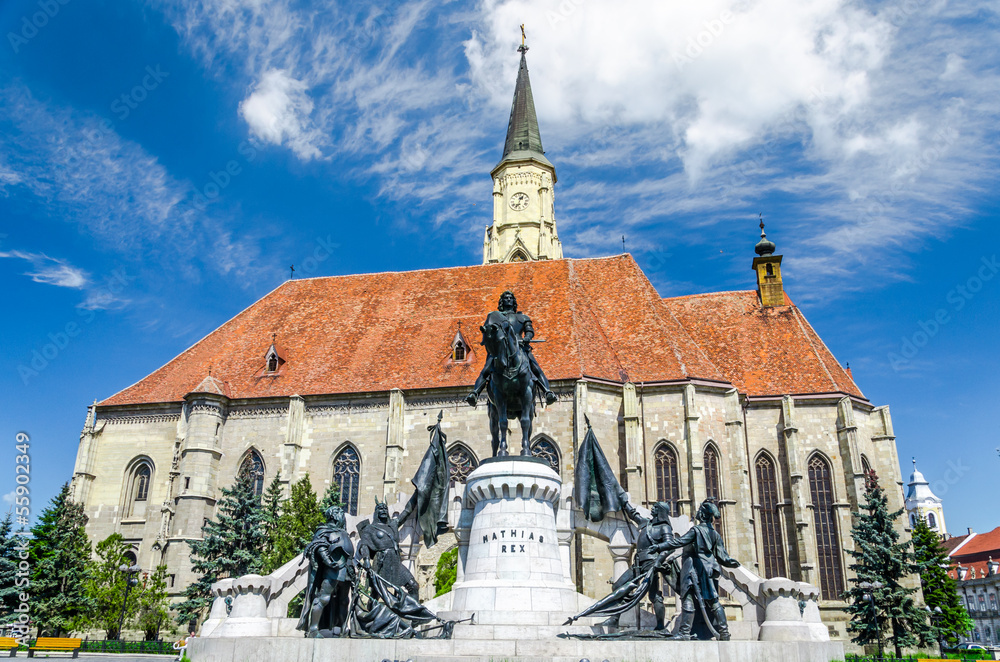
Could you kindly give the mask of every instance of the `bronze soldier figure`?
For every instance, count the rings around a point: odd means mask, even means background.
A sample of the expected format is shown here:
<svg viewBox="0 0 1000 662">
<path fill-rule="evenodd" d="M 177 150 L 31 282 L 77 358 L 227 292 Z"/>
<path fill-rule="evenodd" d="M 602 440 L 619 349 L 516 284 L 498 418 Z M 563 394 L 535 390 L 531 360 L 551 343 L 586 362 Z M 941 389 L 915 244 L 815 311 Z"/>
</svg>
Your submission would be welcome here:
<svg viewBox="0 0 1000 662">
<path fill-rule="evenodd" d="M 369 567 L 388 583 L 402 588 L 416 600 L 418 596 L 418 585 L 414 577 L 402 562 L 399 541 L 399 527 L 410 516 L 416 501 L 417 495 L 413 495 L 399 515 L 390 517 L 388 505 L 377 500 L 373 520 L 360 523 L 358 527 L 359 534 L 358 557 L 362 566 Z"/>
<path fill-rule="evenodd" d="M 669 523 L 670 507 L 669 503 L 659 502 L 652 504 L 650 519 L 642 517 L 631 503 L 622 497 L 624 501 L 622 512 L 640 527 L 636 543 L 636 553 L 633 566 L 614 582 L 613 589 L 617 590 L 635 578 L 645 575 L 653 565 L 663 561 L 656 546 L 673 540 L 674 536 L 671 524 Z M 656 621 L 655 630 L 663 630 L 665 626 L 665 612 L 663 592 L 663 584 L 677 589 L 678 567 L 671 563 L 666 565 L 659 565 L 653 574 L 647 594 L 652 605 Z M 617 627 L 619 616 L 615 616 L 611 624 Z"/>
<path fill-rule="evenodd" d="M 297 629 L 305 631 L 307 637 L 320 638 L 343 636 L 347 628 L 350 605 L 350 589 L 356 577 L 354 558 L 354 548 L 346 530 L 346 517 L 341 506 L 332 506 L 325 511 L 326 523 L 319 528 L 303 553 L 309 562 L 309 578 Z"/>
<path fill-rule="evenodd" d="M 728 555 L 720 535 L 713 527 L 714 520 L 722 517 L 718 508 L 710 499 L 700 505 L 697 515 L 698 524 L 682 535 L 671 540 L 654 545 L 653 549 L 658 552 L 683 548 L 683 560 L 678 593 L 682 596 L 682 613 L 677 638 L 690 638 L 695 615 L 695 602 L 702 609 L 702 615 L 721 640 L 729 640 L 730 635 L 724 610 L 720 604 L 718 580 L 721 574 L 720 565 L 729 568 L 739 567 L 740 563 Z"/>
<path fill-rule="evenodd" d="M 512 291 L 505 291 L 501 296 L 498 303 L 498 311 L 510 324 L 516 337 L 520 339 L 521 346 L 528 358 L 531 374 L 537 390 L 543 394 L 547 404 L 553 404 L 557 399 L 531 350 L 531 341 L 535 334 L 531 319 L 528 315 L 518 312 L 516 299 Z M 492 373 L 492 363 L 488 359 L 466 400 L 471 406 L 475 406 Z"/>
</svg>

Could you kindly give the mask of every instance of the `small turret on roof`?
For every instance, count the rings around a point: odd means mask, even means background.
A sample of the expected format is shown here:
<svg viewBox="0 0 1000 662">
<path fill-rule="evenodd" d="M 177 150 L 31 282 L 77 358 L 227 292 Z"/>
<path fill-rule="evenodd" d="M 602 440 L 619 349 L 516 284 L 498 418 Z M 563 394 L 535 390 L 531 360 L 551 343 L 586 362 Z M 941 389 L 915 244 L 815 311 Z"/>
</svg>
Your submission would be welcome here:
<svg viewBox="0 0 1000 662">
<path fill-rule="evenodd" d="M 220 395 L 225 397 L 229 397 L 229 393 L 227 385 L 222 381 L 208 374 L 189 394 L 210 393 L 208 394 Z"/>
</svg>

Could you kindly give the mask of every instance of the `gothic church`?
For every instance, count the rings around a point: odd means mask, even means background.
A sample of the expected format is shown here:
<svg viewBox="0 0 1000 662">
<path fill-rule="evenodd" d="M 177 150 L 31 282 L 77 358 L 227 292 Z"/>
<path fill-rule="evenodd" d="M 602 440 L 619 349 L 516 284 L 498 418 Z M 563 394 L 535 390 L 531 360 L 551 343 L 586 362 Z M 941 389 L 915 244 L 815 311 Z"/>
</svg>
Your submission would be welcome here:
<svg viewBox="0 0 1000 662">
<path fill-rule="evenodd" d="M 662 299 L 630 255 L 588 259 L 564 259 L 555 223 L 556 168 L 543 153 L 523 48 L 502 158 L 493 171 L 493 222 L 485 231 L 482 266 L 288 280 L 151 375 L 90 407 L 81 436 L 73 481 L 74 498 L 85 505 L 93 543 L 117 531 L 134 546 L 136 560 L 144 569 L 166 562 L 175 597 L 193 580 L 187 541 L 199 538 L 220 493 L 242 471 L 257 469 L 259 491 L 277 475 L 288 485 L 308 473 L 318 492 L 335 483 L 352 514 L 372 512 L 375 496 L 395 502 L 416 469 L 427 443 L 427 426 L 442 409 L 456 483 L 491 454 L 484 398 L 475 410 L 464 401 L 486 357 L 475 331 L 505 289 L 513 290 L 545 342 L 534 349 L 559 399 L 538 411 L 532 446 L 572 486 L 575 446 L 582 440 L 587 416 L 626 489 L 637 502 L 668 501 L 675 513 L 691 515 L 705 497 L 716 498 L 723 514 L 722 533 L 730 553 L 764 577 L 783 576 L 820 586 L 825 620 L 845 636 L 839 596 L 847 585 L 851 526 L 869 467 L 881 475 L 894 510 L 903 507 L 900 470 L 889 407 L 871 404 L 783 290 L 780 254 L 763 233 L 748 264 L 755 274 L 755 289 Z M 617 549 L 591 536 L 569 533 L 567 539 L 577 589 L 595 598 L 606 593 Z M 435 547 L 404 550 L 428 596 L 437 557 L 456 542 L 447 535 Z M 433 304 L 437 316 L 417 314 Z"/>
</svg>

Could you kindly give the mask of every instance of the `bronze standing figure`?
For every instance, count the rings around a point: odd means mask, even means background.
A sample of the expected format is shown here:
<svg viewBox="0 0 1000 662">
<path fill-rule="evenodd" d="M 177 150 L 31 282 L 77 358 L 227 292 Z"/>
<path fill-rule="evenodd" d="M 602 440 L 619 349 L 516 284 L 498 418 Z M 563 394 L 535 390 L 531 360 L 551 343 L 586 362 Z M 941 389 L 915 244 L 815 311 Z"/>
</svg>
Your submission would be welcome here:
<svg viewBox="0 0 1000 662">
<path fill-rule="evenodd" d="M 690 638 L 695 617 L 696 602 L 708 627 L 724 642 L 730 638 L 725 612 L 719 601 L 719 578 L 721 574 L 720 566 L 731 568 L 739 567 L 740 563 L 728 555 L 720 535 L 713 527 L 713 521 L 722 517 L 717 507 L 711 500 L 706 500 L 700 507 L 697 514 L 698 523 L 685 534 L 654 546 L 654 551 L 660 552 L 683 548 L 683 559 L 678 593 L 682 596 L 682 611 L 677 638 Z"/>
<path fill-rule="evenodd" d="M 327 523 L 320 526 L 312 540 L 306 547 L 304 554 L 309 563 L 309 577 L 297 630 L 305 631 L 307 637 L 324 638 L 344 636 L 347 628 L 351 601 L 350 591 L 356 577 L 354 558 L 354 548 L 346 530 L 346 517 L 341 506 L 332 506 L 325 511 Z"/>
</svg>

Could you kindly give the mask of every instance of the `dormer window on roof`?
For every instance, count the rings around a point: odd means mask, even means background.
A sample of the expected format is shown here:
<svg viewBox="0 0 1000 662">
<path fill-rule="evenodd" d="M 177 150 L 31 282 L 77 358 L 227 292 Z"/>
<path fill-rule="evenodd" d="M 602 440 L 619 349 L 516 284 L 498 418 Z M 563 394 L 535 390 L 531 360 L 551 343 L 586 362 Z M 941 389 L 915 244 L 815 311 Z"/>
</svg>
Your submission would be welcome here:
<svg viewBox="0 0 1000 662">
<path fill-rule="evenodd" d="M 276 341 L 276 334 L 272 334 L 272 343 L 265 355 L 265 366 L 262 372 L 264 375 L 277 373 L 286 361 L 282 356 L 283 352 L 278 345 Z"/>
<path fill-rule="evenodd" d="M 471 359 L 470 344 L 465 340 L 460 327 L 451 343 L 451 362 L 465 363 Z"/>
</svg>

